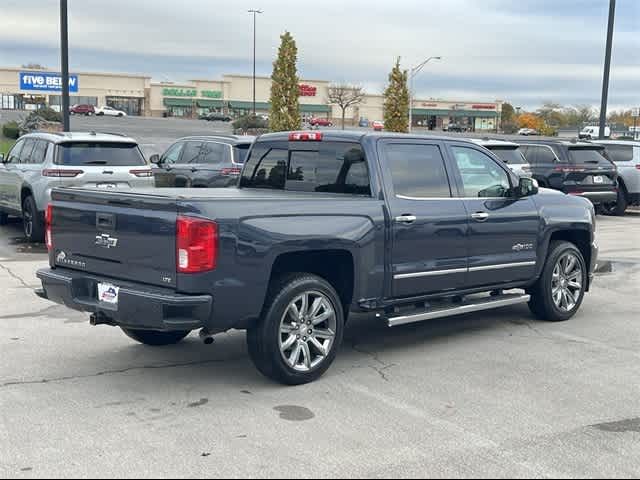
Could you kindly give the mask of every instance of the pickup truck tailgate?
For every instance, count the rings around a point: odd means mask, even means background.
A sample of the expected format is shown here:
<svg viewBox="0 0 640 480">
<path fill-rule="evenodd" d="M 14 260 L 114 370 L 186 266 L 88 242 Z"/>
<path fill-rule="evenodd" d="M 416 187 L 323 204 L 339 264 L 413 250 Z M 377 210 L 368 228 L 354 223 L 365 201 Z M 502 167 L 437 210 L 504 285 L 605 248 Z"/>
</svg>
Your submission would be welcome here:
<svg viewBox="0 0 640 480">
<path fill-rule="evenodd" d="M 176 288 L 176 230 L 177 208 L 175 198 L 159 195 L 154 190 L 144 194 L 70 189 L 53 190 L 53 207 L 51 227 L 53 247 L 50 256 L 52 266 L 65 268 L 154 285 Z"/>
</svg>

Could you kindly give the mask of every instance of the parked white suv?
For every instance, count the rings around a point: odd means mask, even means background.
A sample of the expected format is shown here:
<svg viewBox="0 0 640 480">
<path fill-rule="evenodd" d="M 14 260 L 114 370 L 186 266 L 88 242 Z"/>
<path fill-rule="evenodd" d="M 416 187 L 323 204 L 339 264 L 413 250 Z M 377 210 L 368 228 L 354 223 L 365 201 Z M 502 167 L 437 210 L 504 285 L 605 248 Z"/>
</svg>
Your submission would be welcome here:
<svg viewBox="0 0 640 480">
<path fill-rule="evenodd" d="M 33 133 L 21 137 L 6 156 L 0 155 L 0 224 L 6 224 L 9 214 L 23 218 L 24 232 L 27 240 L 35 243 L 44 239 L 44 215 L 53 187 L 68 186 L 107 189 L 122 189 L 154 186 L 153 172 L 142 154 L 136 141 L 123 135 L 88 133 Z"/>
<path fill-rule="evenodd" d="M 95 111 L 95 115 L 98 116 L 110 116 L 123 117 L 127 116 L 127 113 L 109 106 L 102 106 L 104 107 L 96 108 Z"/>
<path fill-rule="evenodd" d="M 594 142 L 604 146 L 608 156 L 615 164 L 618 170 L 618 201 L 614 204 L 609 204 L 603 205 L 606 213 L 617 215 L 623 215 L 629 205 L 640 206 L 640 142 L 628 141 L 605 140 Z"/>
</svg>

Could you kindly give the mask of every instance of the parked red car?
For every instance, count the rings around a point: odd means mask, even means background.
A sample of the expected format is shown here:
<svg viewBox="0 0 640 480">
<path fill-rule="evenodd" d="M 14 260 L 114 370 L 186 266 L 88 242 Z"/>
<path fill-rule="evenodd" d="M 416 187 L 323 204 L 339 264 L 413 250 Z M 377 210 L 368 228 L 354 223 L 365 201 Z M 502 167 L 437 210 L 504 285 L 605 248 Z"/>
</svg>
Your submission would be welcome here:
<svg viewBox="0 0 640 480">
<path fill-rule="evenodd" d="M 376 131 L 383 131 L 384 127 L 384 123 L 381 121 L 374 121 L 372 124 L 373 130 Z"/>
<path fill-rule="evenodd" d="M 90 116 L 95 114 L 95 108 L 93 105 L 83 104 L 80 104 L 70 107 L 70 114 L 75 115 L 85 115 Z"/>
<path fill-rule="evenodd" d="M 329 127 L 333 126 L 332 122 L 327 118 L 312 118 L 309 122 L 310 125 L 315 127 L 316 126 Z"/>
</svg>

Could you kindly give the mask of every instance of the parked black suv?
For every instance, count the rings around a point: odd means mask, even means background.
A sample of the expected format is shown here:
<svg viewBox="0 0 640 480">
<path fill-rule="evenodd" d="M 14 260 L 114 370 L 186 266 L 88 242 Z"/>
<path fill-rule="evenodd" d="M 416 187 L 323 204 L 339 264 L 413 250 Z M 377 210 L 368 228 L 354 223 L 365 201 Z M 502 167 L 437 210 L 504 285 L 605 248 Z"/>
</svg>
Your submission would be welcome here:
<svg viewBox="0 0 640 480">
<path fill-rule="evenodd" d="M 248 151 L 255 138 L 251 136 L 220 135 L 215 136 L 188 137 L 180 139 L 170 146 L 162 156 L 155 155 L 150 158 L 151 162 L 158 166 L 154 170 L 154 174 L 156 187 L 186 188 L 206 188 L 236 186 L 239 177 Z"/>
<path fill-rule="evenodd" d="M 567 194 L 588 198 L 595 206 L 617 201 L 617 169 L 613 163 L 608 157 L 603 146 L 585 142 L 580 142 L 556 139 L 548 140 L 540 139 L 532 140 L 519 140 L 521 150 L 530 164 L 533 178 L 537 180 L 540 186 L 559 190 Z"/>
</svg>

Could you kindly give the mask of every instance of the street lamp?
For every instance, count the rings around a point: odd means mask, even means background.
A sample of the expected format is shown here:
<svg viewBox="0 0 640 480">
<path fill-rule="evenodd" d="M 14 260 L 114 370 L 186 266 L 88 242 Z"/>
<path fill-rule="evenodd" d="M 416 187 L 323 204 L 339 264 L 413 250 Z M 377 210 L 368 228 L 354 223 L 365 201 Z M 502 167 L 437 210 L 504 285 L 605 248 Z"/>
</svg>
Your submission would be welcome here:
<svg viewBox="0 0 640 480">
<path fill-rule="evenodd" d="M 428 63 L 432 60 L 441 60 L 443 57 L 437 56 L 428 58 L 423 62 L 410 70 L 410 75 L 409 108 L 409 132 L 413 131 L 412 130 L 413 116 L 413 106 L 414 84 L 414 78 L 425 66 Z"/>
<path fill-rule="evenodd" d="M 60 18 L 61 40 L 61 77 L 62 82 L 61 95 L 61 110 L 63 122 L 63 131 L 67 132 L 70 131 L 69 109 L 70 105 L 69 94 L 69 77 L 68 54 L 68 25 L 67 0 L 60 0 Z"/>
<path fill-rule="evenodd" d="M 616 4 L 616 0 L 610 0 L 609 11 L 607 36 L 605 58 L 601 104 L 599 124 L 599 139 L 601 140 L 605 138 L 605 131 L 607 116 L 607 108 L 609 88 L 609 83 L 611 63 L 612 48 L 613 40 L 615 16 Z"/>
<path fill-rule="evenodd" d="M 262 14 L 264 12 L 261 10 L 255 9 L 251 9 L 247 12 L 253 14 L 253 116 L 256 117 L 256 18 L 258 14 Z"/>
</svg>

